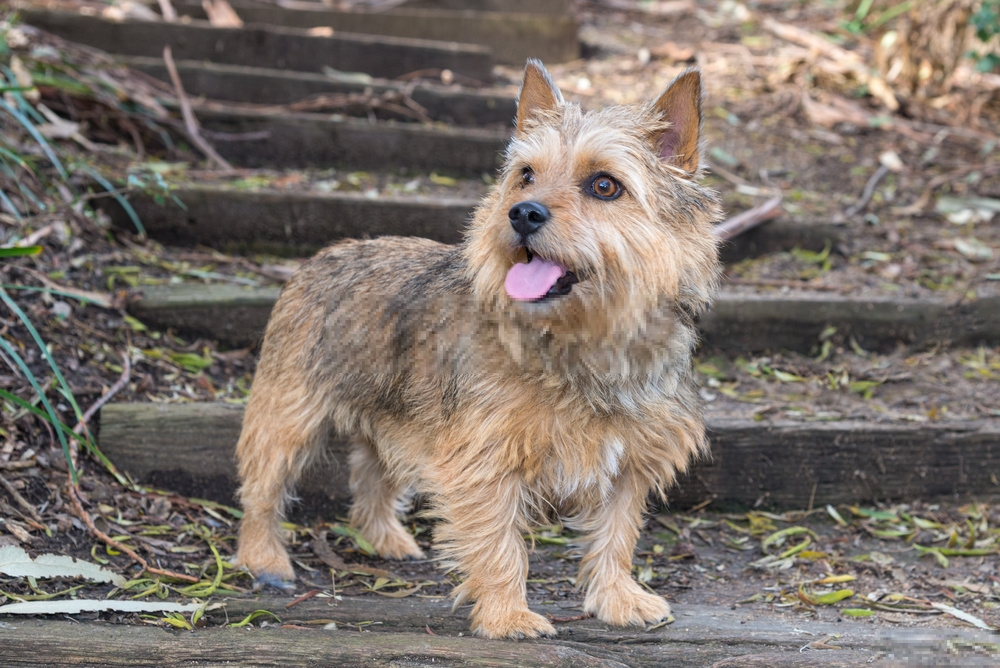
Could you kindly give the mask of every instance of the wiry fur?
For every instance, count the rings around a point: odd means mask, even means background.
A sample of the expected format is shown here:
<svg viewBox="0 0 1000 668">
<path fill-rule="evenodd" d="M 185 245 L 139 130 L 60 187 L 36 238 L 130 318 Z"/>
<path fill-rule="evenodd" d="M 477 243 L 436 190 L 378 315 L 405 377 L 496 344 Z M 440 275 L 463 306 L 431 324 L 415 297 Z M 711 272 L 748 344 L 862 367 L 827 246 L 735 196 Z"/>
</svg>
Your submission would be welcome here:
<svg viewBox="0 0 1000 668">
<path fill-rule="evenodd" d="M 278 529 L 287 495 L 309 457 L 333 432 L 351 438 L 352 521 L 384 557 L 401 558 L 423 554 L 398 520 L 398 501 L 411 489 L 427 494 L 440 521 L 434 537 L 441 553 L 465 579 L 456 589 L 456 603 L 473 599 L 472 629 L 487 638 L 555 634 L 551 623 L 528 609 L 525 597 L 527 550 L 523 536 L 533 521 L 555 514 L 584 535 L 579 584 L 586 588 L 585 608 L 610 624 L 628 625 L 661 619 L 670 612 L 665 600 L 642 590 L 629 574 L 649 491 L 662 492 L 706 446 L 701 409 L 691 377 L 691 352 L 696 340 L 694 318 L 709 305 L 718 277 L 717 249 L 711 226 L 720 213 L 716 196 L 696 183 L 700 85 L 692 72 L 654 103 L 587 112 L 564 102 L 539 63 L 528 62 L 516 129 L 499 182 L 478 208 L 463 244 L 448 246 L 421 239 L 391 237 L 335 244 L 302 267 L 284 289 L 269 322 L 237 452 L 244 510 L 238 560 L 267 582 L 295 577 Z M 531 250 L 574 271 L 582 280 L 566 295 L 539 303 L 514 301 L 504 292 L 504 277 L 525 252 L 507 217 L 511 206 L 528 199 L 545 204 L 552 217 L 531 239 Z M 620 198 L 606 202 L 584 192 L 594 173 L 612 174 L 625 188 Z M 530 167 L 536 179 L 525 186 L 520 176 Z M 687 155 L 675 158 L 676 146 L 687 147 Z"/>
</svg>

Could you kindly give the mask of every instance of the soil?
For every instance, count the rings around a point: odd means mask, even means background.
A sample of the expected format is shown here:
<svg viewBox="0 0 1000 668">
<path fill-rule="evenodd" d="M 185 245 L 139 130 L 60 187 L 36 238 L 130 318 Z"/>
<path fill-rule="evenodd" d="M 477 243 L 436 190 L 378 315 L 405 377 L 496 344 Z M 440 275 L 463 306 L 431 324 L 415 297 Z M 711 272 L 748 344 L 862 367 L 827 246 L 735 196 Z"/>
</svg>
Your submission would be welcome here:
<svg viewBox="0 0 1000 668">
<path fill-rule="evenodd" d="M 850 82 L 816 83 L 808 62 L 778 58 L 780 41 L 755 23 L 725 14 L 732 3 L 698 3 L 697 12 L 667 18 L 580 1 L 577 8 L 587 58 L 550 68 L 567 99 L 591 106 L 651 99 L 686 65 L 699 64 L 708 88 L 704 107 L 709 181 L 721 191 L 728 211 L 742 211 L 781 190 L 787 215 L 800 224 L 834 223 L 845 231 L 837 244 L 754 257 L 726 267 L 732 285 L 755 290 L 823 289 L 852 294 L 878 293 L 970 299 L 1000 282 L 1000 229 L 969 198 L 1000 198 L 1000 155 L 994 150 L 1000 127 L 1000 104 L 995 97 L 962 124 L 948 117 L 963 104 L 900 115 L 898 125 L 818 124 L 803 110 L 803 94 L 854 96 Z M 817 597 L 847 588 L 858 594 L 849 607 L 876 609 L 875 624 L 959 624 L 926 602 L 952 604 L 998 626 L 1000 593 L 995 553 L 1000 515 L 983 499 L 983 506 L 951 500 L 881 508 L 812 509 L 775 515 L 759 509 L 706 509 L 654 516 L 643 533 L 634 563 L 638 578 L 673 602 L 737 606 L 840 621 L 849 602 L 824 606 Z M 167 248 L 120 230 L 110 231 L 100 216 L 63 210 L 30 220 L 43 254 L 0 264 L 0 279 L 37 327 L 82 407 L 92 405 L 121 375 L 123 353 L 132 361 L 130 381 L 114 401 L 245 401 L 251 385 L 255 350 L 221 350 L 214 342 L 148 330 L 122 310 L 133 288 L 164 282 L 279 284 L 298 261 L 264 256 L 232 258 L 208 249 Z M 1000 348 L 958 349 L 947 346 L 868 351 L 832 332 L 810 355 L 781 352 L 736 358 L 701 350 L 696 371 L 710 411 L 734 416 L 933 421 L 1000 417 Z M 10 494 L 0 493 L 1 544 L 25 544 L 33 553 L 54 552 L 108 562 L 123 572 L 138 575 L 130 561 L 97 544 L 68 507 L 63 455 L 45 424 L 5 410 L 1 418 L 0 473 L 38 513 L 33 517 Z M 100 529 L 130 538 L 146 557 L 163 567 L 210 579 L 216 568 L 208 544 L 231 556 L 237 515 L 229 509 L 165 494 L 126 491 L 86 458 L 81 486 Z M 390 563 L 368 556 L 333 517 L 292 528 L 301 594 L 313 588 L 343 595 L 367 595 L 374 589 L 404 590 L 424 582 L 414 596 L 447 596 L 453 581 L 434 561 Z M 487 183 L 427 175 L 243 170 L 231 176 L 148 160 L 170 183 L 228 181 L 232 187 L 478 197 Z M 572 583 L 577 562 L 566 543 L 573 539 L 554 526 L 537 534 L 530 561 L 529 594 L 533 601 L 555 601 L 574 611 L 582 602 Z M 834 29 L 841 10 L 833 4 L 767 2 L 753 12 L 817 29 Z M 115 308 L 88 307 L 65 297 L 9 288 L 42 285 L 40 275 L 62 286 L 111 294 Z M 36 376 L 51 375 L 22 325 L 5 310 L 0 335 L 15 343 Z M 313 533 L 326 527 L 335 553 L 348 563 L 331 582 L 330 566 L 316 556 Z M 20 370 L 0 369 L 0 388 L 28 397 Z M 875 186 L 870 202 L 850 212 L 881 163 L 894 166 Z M 0 578 L 0 589 L 16 598 L 35 595 L 21 579 Z M 916 545 L 957 550 L 992 550 L 991 555 L 924 554 Z M 228 571 L 223 582 L 239 593 L 253 585 L 245 575 Z M 0 241 L 27 232 L 9 216 L 2 217 Z M 806 536 L 812 542 L 779 563 L 758 561 L 801 544 Z M 515 91 L 519 71 L 498 67 L 500 83 Z M 417 518 L 411 524 L 426 548 L 433 529 Z M 886 113 L 858 95 L 855 101 L 877 119 Z M 387 577 L 349 567 L 355 563 L 392 572 Z M 121 172 L 124 148 L 105 162 Z M 795 527 L 808 529 L 775 541 L 775 532 Z M 163 153 L 156 160 L 191 160 L 191 155 Z M 853 576 L 857 579 L 822 585 L 830 576 Z M 107 590 L 92 586 L 79 592 L 104 596 Z M 866 53 L 869 41 L 844 45 Z M 57 408 L 73 424 L 65 402 Z"/>
</svg>

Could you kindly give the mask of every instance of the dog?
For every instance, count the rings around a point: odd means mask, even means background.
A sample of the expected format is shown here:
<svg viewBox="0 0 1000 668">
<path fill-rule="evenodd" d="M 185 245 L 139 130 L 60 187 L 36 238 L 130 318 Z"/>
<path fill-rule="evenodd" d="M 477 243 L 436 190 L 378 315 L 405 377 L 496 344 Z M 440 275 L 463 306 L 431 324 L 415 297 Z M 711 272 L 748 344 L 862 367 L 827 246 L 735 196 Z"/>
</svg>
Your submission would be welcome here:
<svg viewBox="0 0 1000 668">
<path fill-rule="evenodd" d="M 612 626 L 656 623 L 671 614 L 666 600 L 643 589 L 631 576 L 632 560 L 650 492 L 662 494 L 694 458 L 707 453 L 702 408 L 691 373 L 697 316 L 710 305 L 721 273 L 713 224 L 722 217 L 718 196 L 698 183 L 702 87 L 698 70 L 685 71 L 655 101 L 585 112 L 564 99 L 540 61 L 528 60 L 518 100 L 515 129 L 497 182 L 478 207 L 461 243 L 452 246 L 417 238 L 387 237 L 334 243 L 304 265 L 285 286 L 269 320 L 237 450 L 243 516 L 237 558 L 262 583 L 280 584 L 295 578 L 279 526 L 287 501 L 301 471 L 332 433 L 350 439 L 351 522 L 385 559 L 420 558 L 424 553 L 398 519 L 411 490 L 425 494 L 436 518 L 435 544 L 443 560 L 461 575 L 454 604 L 475 601 L 470 614 L 472 632 L 488 638 L 553 636 L 554 626 L 526 605 L 527 549 L 524 536 L 534 522 L 555 518 L 582 534 L 578 585 L 585 590 L 584 610 Z"/>
</svg>

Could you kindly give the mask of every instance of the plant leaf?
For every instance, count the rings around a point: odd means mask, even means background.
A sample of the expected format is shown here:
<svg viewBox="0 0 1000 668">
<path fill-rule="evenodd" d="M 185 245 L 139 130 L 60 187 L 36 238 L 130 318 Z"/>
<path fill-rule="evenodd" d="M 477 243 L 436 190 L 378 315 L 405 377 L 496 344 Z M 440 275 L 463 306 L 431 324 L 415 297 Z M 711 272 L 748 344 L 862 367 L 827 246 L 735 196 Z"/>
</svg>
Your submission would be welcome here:
<svg viewBox="0 0 1000 668">
<path fill-rule="evenodd" d="M 40 254 L 43 250 L 42 246 L 36 245 L 31 246 L 17 247 L 6 247 L 0 248 L 0 258 L 27 256 L 34 256 Z"/>
<path fill-rule="evenodd" d="M 96 612 L 107 611 L 149 613 L 162 612 L 193 612 L 206 605 L 202 603 L 190 603 L 186 604 L 164 601 L 154 601 L 77 599 L 71 600 L 22 602 L 0 606 L 0 615 L 7 614 L 77 614 L 83 612 Z M 221 607 L 224 604 L 214 604 L 205 608 L 209 610 Z"/>
<path fill-rule="evenodd" d="M 80 561 L 68 556 L 49 554 L 39 555 L 36 559 L 32 559 L 25 550 L 18 546 L 9 545 L 0 548 L 0 573 L 14 577 L 52 578 L 56 577 L 81 578 L 96 582 L 107 582 L 123 588 L 126 583 L 125 578 L 118 574 L 86 561 Z"/>
</svg>

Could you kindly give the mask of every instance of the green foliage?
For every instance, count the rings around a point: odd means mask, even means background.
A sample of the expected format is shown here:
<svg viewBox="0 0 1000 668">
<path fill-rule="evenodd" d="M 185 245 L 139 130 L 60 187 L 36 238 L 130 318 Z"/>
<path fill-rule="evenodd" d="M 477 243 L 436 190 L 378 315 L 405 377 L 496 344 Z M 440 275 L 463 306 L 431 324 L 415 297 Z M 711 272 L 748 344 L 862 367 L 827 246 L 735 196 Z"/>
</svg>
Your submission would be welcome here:
<svg viewBox="0 0 1000 668">
<path fill-rule="evenodd" d="M 970 21 L 975 31 L 976 37 L 986 45 L 996 36 L 1000 34 L 1000 0 L 983 0 L 979 10 L 971 17 Z M 994 52 L 984 52 L 974 51 L 971 55 L 976 61 L 976 68 L 982 72 L 989 72 L 1000 68 L 1000 53 Z"/>
</svg>

